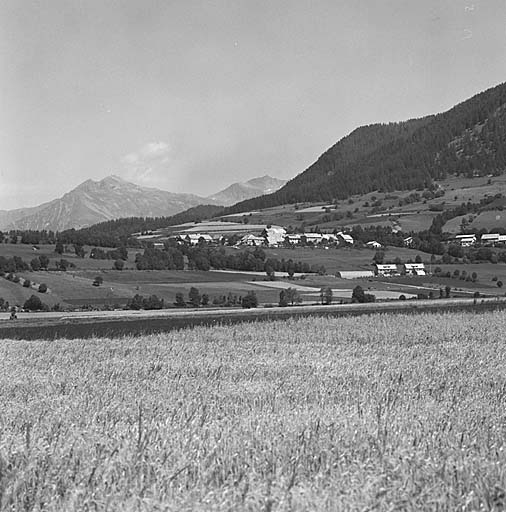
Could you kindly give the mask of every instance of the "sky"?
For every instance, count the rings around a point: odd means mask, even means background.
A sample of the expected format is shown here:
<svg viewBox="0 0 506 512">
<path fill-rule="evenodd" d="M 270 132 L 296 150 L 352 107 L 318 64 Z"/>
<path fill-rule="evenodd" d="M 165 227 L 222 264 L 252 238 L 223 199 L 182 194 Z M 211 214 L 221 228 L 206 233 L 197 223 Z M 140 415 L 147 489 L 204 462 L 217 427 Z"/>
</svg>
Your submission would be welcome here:
<svg viewBox="0 0 506 512">
<path fill-rule="evenodd" d="M 2 0 L 0 7 L 0 210 L 32 206 L 58 197 L 89 178 L 97 180 L 114 174 L 140 185 L 207 196 L 231 184 L 267 174 L 287 180 L 302 172 L 333 144 L 359 126 L 379 122 L 399 121 L 442 111 L 490 87 L 506 81 L 506 0 L 222 0 Z"/>
</svg>

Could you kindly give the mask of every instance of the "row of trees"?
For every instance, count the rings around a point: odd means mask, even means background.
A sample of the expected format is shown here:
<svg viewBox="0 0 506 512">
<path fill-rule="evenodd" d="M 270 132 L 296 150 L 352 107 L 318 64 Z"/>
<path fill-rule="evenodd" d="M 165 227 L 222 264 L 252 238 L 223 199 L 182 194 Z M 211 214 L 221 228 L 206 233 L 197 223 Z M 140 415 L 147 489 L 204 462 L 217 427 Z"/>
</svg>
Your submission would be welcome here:
<svg viewBox="0 0 506 512">
<path fill-rule="evenodd" d="M 7 274 L 1 271 L 0 272 L 0 277 L 5 277 L 5 279 L 14 283 L 20 283 L 23 287 L 28 288 L 38 286 L 37 287 L 38 292 L 42 293 L 46 293 L 48 289 L 46 284 L 42 283 L 37 286 L 35 282 L 34 284 L 28 279 L 22 279 L 18 276 L 12 273 Z"/>
<path fill-rule="evenodd" d="M 126 247 L 123 246 L 116 249 L 110 250 L 107 251 L 99 247 L 95 247 L 91 250 L 89 255 L 90 259 L 107 260 L 119 260 L 128 261 L 128 251 Z"/>
<path fill-rule="evenodd" d="M 212 305 L 229 307 L 239 305 L 244 308 L 250 308 L 257 307 L 258 303 L 258 299 L 254 291 L 249 291 L 245 296 L 239 297 L 231 295 L 229 292 L 229 296 L 215 297 Z M 188 301 L 186 301 L 182 292 L 178 292 L 176 295 L 174 305 L 181 308 L 189 306 L 193 307 L 208 306 L 210 298 L 208 294 L 200 294 L 200 291 L 195 287 L 191 287 L 188 294 Z"/>
<path fill-rule="evenodd" d="M 31 271 L 48 270 L 52 269 L 65 271 L 71 268 L 75 268 L 74 264 L 65 259 L 54 260 L 54 267 L 50 267 L 50 260 L 46 255 L 41 255 L 34 258 L 28 263 L 19 256 L 15 256 L 8 258 L 0 255 L 0 272 L 9 273 Z"/>
<path fill-rule="evenodd" d="M 135 263 L 138 270 L 184 270 L 184 255 L 178 248 L 168 247 L 163 250 L 152 248 L 146 248 L 143 254 L 138 253 L 135 258 Z"/>
</svg>

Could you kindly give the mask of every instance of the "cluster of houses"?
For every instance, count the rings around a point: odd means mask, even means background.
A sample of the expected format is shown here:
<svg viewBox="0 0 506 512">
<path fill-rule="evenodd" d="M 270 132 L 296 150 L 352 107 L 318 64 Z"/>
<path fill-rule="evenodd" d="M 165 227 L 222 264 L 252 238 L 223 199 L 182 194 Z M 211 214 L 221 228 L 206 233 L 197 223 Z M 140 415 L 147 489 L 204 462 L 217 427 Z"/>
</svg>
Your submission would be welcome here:
<svg viewBox="0 0 506 512">
<path fill-rule="evenodd" d="M 376 264 L 374 270 L 357 270 L 341 271 L 337 273 L 337 276 L 346 279 L 359 279 L 372 278 L 377 276 L 384 277 L 391 277 L 404 275 L 409 276 L 423 276 L 428 275 L 424 263 L 406 263 L 404 264 Z"/>
<path fill-rule="evenodd" d="M 402 265 L 392 264 L 375 264 L 375 275 L 384 277 L 391 276 L 407 275 L 410 276 L 423 276 L 427 275 L 424 263 L 406 263 Z"/>
<path fill-rule="evenodd" d="M 486 234 L 482 234 L 478 243 L 478 237 L 474 234 L 464 234 L 456 235 L 453 242 L 457 243 L 463 247 L 471 247 L 476 245 L 479 243 L 483 246 L 493 246 L 493 247 L 506 245 L 506 235 L 502 235 L 497 233 L 490 233 Z"/>
<path fill-rule="evenodd" d="M 244 234 L 235 245 L 241 246 L 258 247 L 278 247 L 286 245 L 317 245 L 324 244 L 347 245 L 353 245 L 355 241 L 351 235 L 347 233 L 341 232 L 335 234 L 331 233 L 312 233 L 288 234 L 284 228 L 279 226 L 270 226 L 265 228 L 262 232 Z M 197 245 L 203 242 L 207 244 L 221 244 L 226 236 L 222 233 L 208 233 L 192 232 L 190 233 L 182 233 L 173 237 L 178 243 L 186 243 L 192 245 Z M 153 240 L 153 244 L 155 248 L 163 248 L 164 242 L 169 238 L 158 238 Z M 138 236 L 139 239 L 146 239 L 153 238 L 157 235 L 153 233 L 147 236 Z M 382 247 L 376 242 L 370 242 L 367 246 L 374 247 Z"/>
<path fill-rule="evenodd" d="M 491 247 L 506 246 L 506 235 L 495 233 L 490 233 L 486 234 L 482 234 L 480 238 L 475 234 L 460 234 L 456 235 L 447 242 L 450 244 L 456 244 L 462 247 L 473 247 L 478 245 Z M 414 242 L 413 238 L 411 236 L 404 239 L 404 246 L 411 247 Z"/>
<path fill-rule="evenodd" d="M 240 240 L 239 245 L 258 246 L 266 246 L 275 247 L 286 244 L 293 245 L 304 245 L 309 244 L 314 245 L 335 243 L 336 244 L 345 244 L 354 245 L 354 240 L 351 235 L 341 232 L 336 234 L 328 233 L 315 233 L 287 234 L 284 228 L 275 227 L 266 229 L 265 236 L 258 236 L 250 234 L 245 236 Z"/>
</svg>

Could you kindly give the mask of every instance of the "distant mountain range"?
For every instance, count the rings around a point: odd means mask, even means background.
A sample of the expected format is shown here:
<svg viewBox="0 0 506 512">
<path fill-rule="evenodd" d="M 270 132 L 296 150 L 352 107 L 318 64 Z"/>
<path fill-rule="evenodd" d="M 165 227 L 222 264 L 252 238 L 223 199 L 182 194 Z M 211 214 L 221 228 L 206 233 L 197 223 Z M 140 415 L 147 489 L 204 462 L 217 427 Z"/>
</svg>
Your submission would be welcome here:
<svg viewBox="0 0 506 512">
<path fill-rule="evenodd" d="M 0 210 L 0 230 L 18 229 L 23 230 L 44 230 L 61 231 L 73 228 L 78 229 L 109 220 L 128 217 L 159 217 L 170 216 L 202 204 L 226 205 L 276 190 L 286 182 L 267 176 L 256 178 L 245 183 L 237 183 L 207 198 L 191 194 L 180 194 L 136 185 L 116 176 L 109 176 L 99 181 L 87 180 L 74 189 L 59 198 L 38 206 L 7 211 Z"/>
<path fill-rule="evenodd" d="M 320 156 L 317 161 L 274 193 L 243 201 L 231 207 L 228 213 L 236 213 L 291 203 L 323 201 L 330 202 L 357 194 L 363 194 L 377 190 L 387 191 L 416 189 L 425 187 L 433 181 L 451 174 L 460 174 L 468 177 L 501 174 L 506 171 L 506 82 L 479 94 L 463 102 L 444 113 L 398 123 L 378 124 L 360 127 L 342 139 Z"/>
<path fill-rule="evenodd" d="M 213 202 L 226 206 L 232 205 L 240 201 L 243 201 L 255 197 L 275 192 L 287 183 L 287 181 L 278 179 L 266 175 L 262 177 L 255 178 L 243 183 L 235 183 L 223 190 L 209 197 Z"/>
</svg>

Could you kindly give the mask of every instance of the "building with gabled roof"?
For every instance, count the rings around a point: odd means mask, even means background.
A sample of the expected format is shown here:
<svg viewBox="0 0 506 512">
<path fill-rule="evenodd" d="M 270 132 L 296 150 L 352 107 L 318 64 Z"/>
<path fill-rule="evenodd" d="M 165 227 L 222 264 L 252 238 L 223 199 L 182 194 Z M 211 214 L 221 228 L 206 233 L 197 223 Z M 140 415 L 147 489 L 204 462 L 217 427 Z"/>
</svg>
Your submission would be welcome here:
<svg viewBox="0 0 506 512">
<path fill-rule="evenodd" d="M 461 247 L 470 247 L 475 245 L 477 241 L 477 238 L 475 234 L 459 234 L 454 237 L 454 241 L 461 245 Z"/>
<path fill-rule="evenodd" d="M 399 271 L 396 264 L 376 264 L 376 275 L 381 276 L 388 276 L 399 275 Z"/>
<path fill-rule="evenodd" d="M 354 240 L 352 236 L 346 233 L 341 232 L 337 232 L 337 237 L 345 243 L 352 245 L 354 244 Z"/>
<path fill-rule="evenodd" d="M 419 276 L 424 276 L 428 273 L 426 273 L 425 265 L 422 263 L 406 263 L 405 265 L 404 263 L 404 268 L 406 275 Z"/>
<path fill-rule="evenodd" d="M 241 239 L 238 244 L 239 245 L 254 246 L 261 246 L 266 245 L 266 240 L 264 237 L 260 237 L 252 234 L 248 234 L 241 238 Z"/>
</svg>

